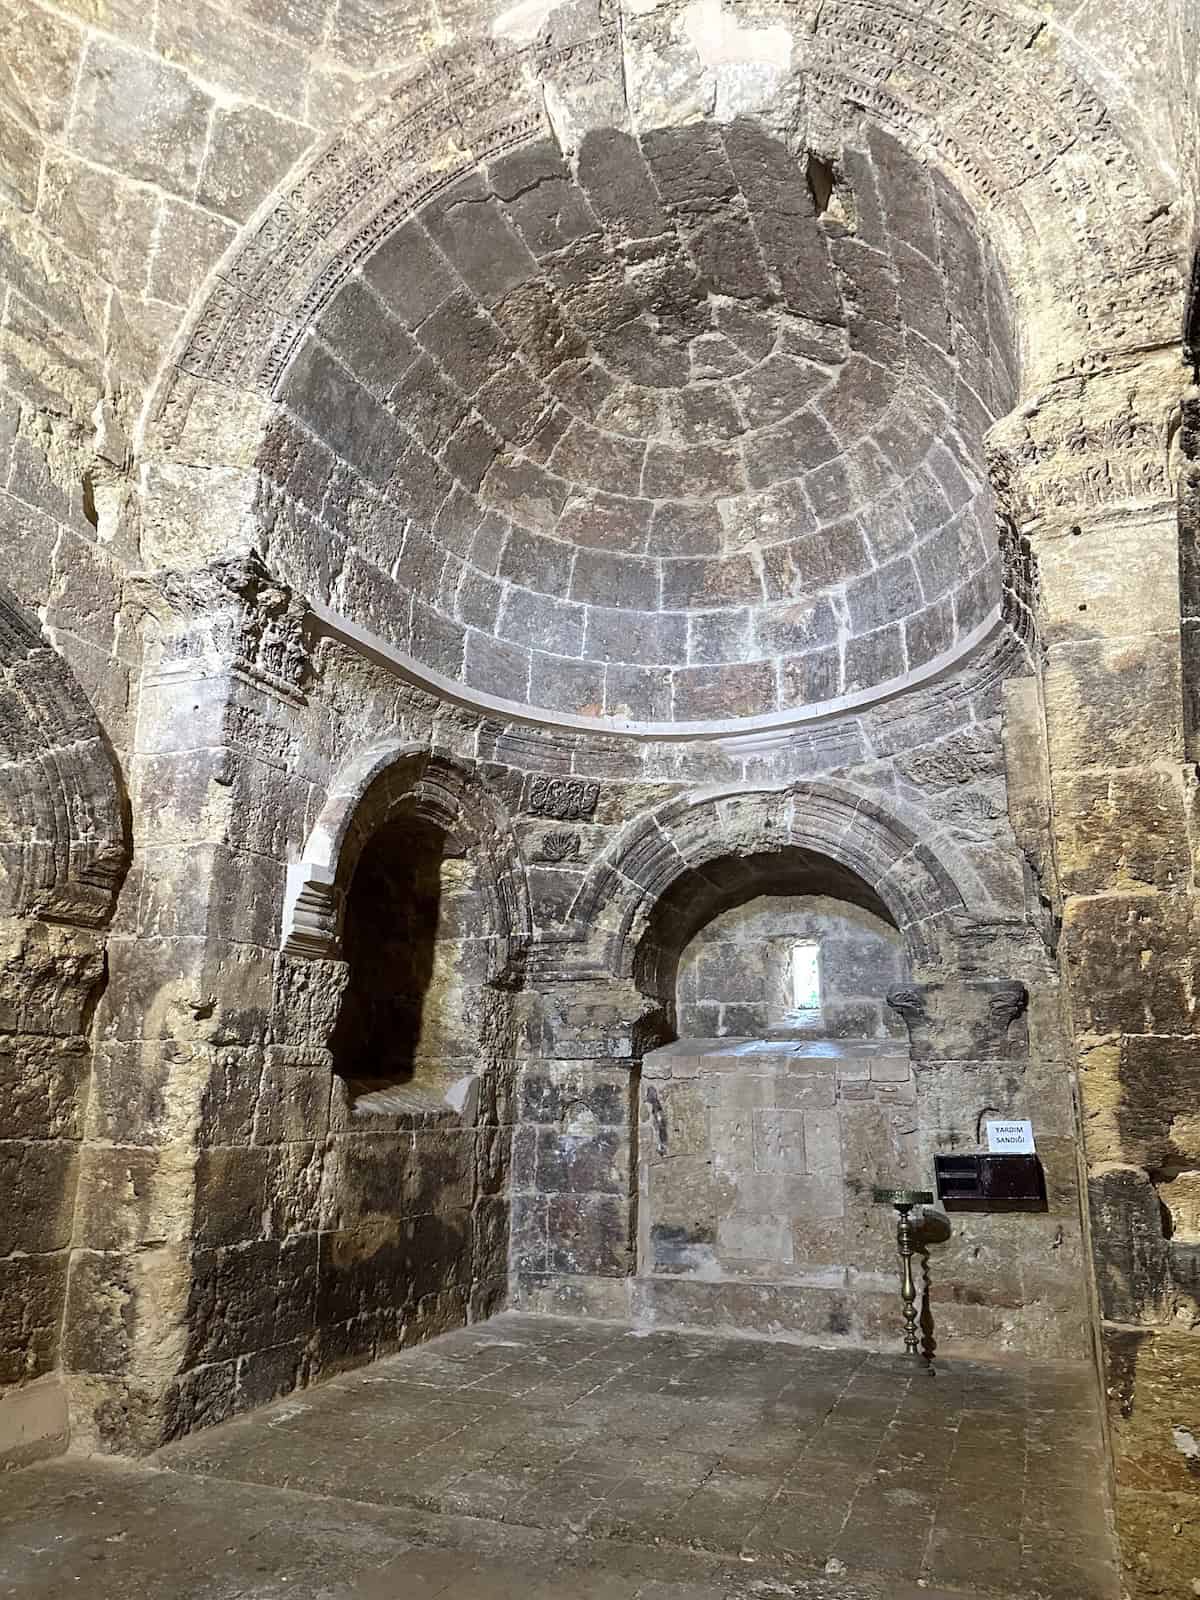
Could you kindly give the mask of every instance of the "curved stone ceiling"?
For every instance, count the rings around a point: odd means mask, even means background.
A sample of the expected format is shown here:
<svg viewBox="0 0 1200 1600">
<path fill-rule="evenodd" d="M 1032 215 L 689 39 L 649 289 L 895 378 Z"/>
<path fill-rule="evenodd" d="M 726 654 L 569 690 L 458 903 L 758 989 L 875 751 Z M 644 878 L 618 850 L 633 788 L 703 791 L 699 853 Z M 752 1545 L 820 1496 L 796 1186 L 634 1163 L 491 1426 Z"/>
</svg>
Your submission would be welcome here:
<svg viewBox="0 0 1200 1600">
<path fill-rule="evenodd" d="M 982 461 L 982 433 L 1017 394 L 1012 318 L 1002 276 L 963 198 L 889 136 L 865 123 L 832 166 L 743 118 L 630 133 L 591 130 L 569 167 L 551 138 L 525 143 L 463 176 L 391 233 L 327 305 L 277 390 L 284 407 L 262 449 L 261 520 L 281 571 L 304 545 L 324 550 L 336 607 L 435 674 L 517 705 L 623 721 L 686 724 L 783 714 L 894 685 L 954 654 L 992 614 L 999 599 L 998 552 Z"/>
</svg>

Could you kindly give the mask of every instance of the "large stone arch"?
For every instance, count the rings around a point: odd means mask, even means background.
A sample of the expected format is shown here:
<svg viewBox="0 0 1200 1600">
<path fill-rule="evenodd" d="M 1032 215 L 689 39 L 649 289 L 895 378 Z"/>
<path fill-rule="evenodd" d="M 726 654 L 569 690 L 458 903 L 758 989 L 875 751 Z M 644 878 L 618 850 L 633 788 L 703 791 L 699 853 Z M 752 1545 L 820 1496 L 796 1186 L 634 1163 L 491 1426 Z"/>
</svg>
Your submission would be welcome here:
<svg viewBox="0 0 1200 1600">
<path fill-rule="evenodd" d="M 91 929 L 108 922 L 129 860 L 126 808 L 115 759 L 89 702 L 64 659 L 49 645 L 37 623 L 6 590 L 0 587 L 0 909 L 9 916 L 32 917 Z"/>
<path fill-rule="evenodd" d="M 347 763 L 334 777 L 324 806 L 306 842 L 302 860 L 290 867 L 281 946 L 286 955 L 325 960 L 340 958 L 345 895 L 363 849 L 375 831 L 403 810 L 437 826 L 477 853 L 493 932 L 490 982 L 507 983 L 519 975 L 531 939 L 532 923 L 524 867 L 507 812 L 484 778 L 459 761 L 411 740 L 376 744 Z"/>
<path fill-rule="evenodd" d="M 591 870 L 572 904 L 571 919 L 577 930 L 595 930 L 605 936 L 605 962 L 617 978 L 638 978 L 640 988 L 653 981 L 638 958 L 656 908 L 680 881 L 726 861 L 804 851 L 848 870 L 876 896 L 904 938 L 914 969 L 934 965 L 953 918 L 967 916 L 970 909 L 962 888 L 914 831 L 873 799 L 832 782 L 818 781 L 780 789 L 706 791 L 675 799 L 627 829 Z M 727 889 L 727 882 L 713 878 L 713 888 Z"/>
<path fill-rule="evenodd" d="M 1101 353 L 1176 337 L 1180 280 L 1173 216 L 1157 202 L 1152 163 L 1139 159 L 1082 69 L 1083 57 L 1053 22 L 985 4 L 894 7 L 854 0 L 781 22 L 780 7 L 747 4 L 729 8 L 744 64 L 770 65 L 764 102 L 789 83 L 819 145 L 837 106 L 865 113 L 943 166 L 996 229 L 999 247 L 1027 299 L 1026 350 L 1031 384 L 1085 369 Z M 700 104 L 681 96 L 674 112 L 655 101 L 648 68 L 664 45 L 661 10 L 618 22 L 616 7 L 604 5 L 518 49 L 495 40 L 462 48 L 416 74 L 326 144 L 285 192 L 266 204 L 220 266 L 214 283 L 188 324 L 154 401 L 146 443 L 151 453 L 177 451 L 194 399 L 207 431 L 221 398 L 210 386 L 269 397 L 307 326 L 361 261 L 418 206 L 483 160 L 547 134 L 566 143 L 603 117 L 635 127 L 689 119 Z M 714 86 L 713 64 L 700 40 L 675 52 L 683 77 Z M 1126 102 L 1121 121 L 1137 120 Z"/>
<path fill-rule="evenodd" d="M 147 553 L 173 565 L 184 525 L 190 560 L 236 543 L 280 551 L 286 580 L 339 615 L 378 632 L 404 672 L 441 695 L 460 687 L 476 707 L 643 733 L 669 726 L 719 736 L 746 718 L 786 724 L 903 689 L 979 651 L 1001 616 L 993 511 L 1015 512 L 1007 468 L 988 476 L 980 440 L 1002 417 L 1000 450 L 1037 463 L 1049 504 L 1068 498 L 1113 444 L 1134 454 L 1087 491 L 1141 494 L 1154 445 L 1130 435 L 1125 381 L 1096 398 L 1091 380 L 1175 339 L 1173 215 L 1146 160 L 1090 85 L 1095 68 L 1055 26 L 995 7 L 895 10 L 850 3 L 808 14 L 745 5 L 723 11 L 724 56 L 693 13 L 669 6 L 619 20 L 610 6 L 550 22 L 534 41 L 512 49 L 501 40 L 456 50 L 365 111 L 262 211 L 223 263 L 165 370 L 142 437 L 149 493 Z M 519 172 L 569 158 L 599 129 L 637 136 L 691 125 L 702 111 L 723 127 L 746 115 L 800 159 L 810 150 L 844 163 L 845 195 L 871 259 L 871 182 L 852 170 L 875 128 L 929 173 L 952 221 L 939 269 L 977 308 L 978 350 L 947 362 L 934 350 L 923 378 L 943 408 L 920 437 L 952 442 L 950 518 L 919 546 L 955 595 L 913 578 L 907 545 L 865 549 L 857 532 L 830 540 L 826 521 L 879 490 L 878 467 L 896 452 L 915 479 L 902 401 L 920 362 L 883 341 L 875 366 L 851 343 L 832 491 L 816 514 L 778 460 L 757 462 L 769 493 L 739 512 L 746 526 L 706 564 L 650 533 L 642 563 L 596 557 L 608 535 L 591 528 L 582 560 L 555 520 L 546 539 L 531 507 L 544 489 L 589 507 L 618 481 L 584 469 L 539 471 L 559 435 L 531 441 L 488 416 L 514 469 L 487 505 L 506 504 L 529 555 L 501 554 L 481 528 L 478 416 L 424 451 L 421 410 L 361 383 L 353 360 L 331 360 L 325 337 L 378 305 L 377 257 L 430 200 L 451 205 L 502 158 L 510 165 L 506 202 L 528 191 Z M 754 604 L 760 588 L 767 615 L 754 612 L 753 649 L 681 641 L 693 607 Z M 855 662 L 824 621 L 814 633 L 798 627 L 786 603 L 856 584 Z M 324 591 L 328 565 L 302 554 L 331 536 L 354 553 L 336 597 Z M 647 518 L 688 479 L 669 449 L 671 472 L 636 489 Z M 357 522 L 329 482 L 344 458 L 360 482 Z M 989 275 L 996 254 L 1017 297 L 1017 351 L 1009 337 L 1008 289 Z M 741 549 L 765 528 L 773 565 L 763 572 Z M 767 450 L 809 459 L 802 427 Z M 548 614 L 561 620 L 568 642 L 529 646 L 530 633 L 551 632 Z M 677 663 L 663 709 L 652 667 Z M 356 337 L 386 367 L 391 350 L 360 331 Z M 495 613 L 500 604 L 534 614 L 534 628 Z M 986 241 L 986 285 L 966 259 Z M 525 282 L 516 321 L 539 315 Z M 526 362 L 495 375 L 520 391 Z M 748 468 L 739 494 L 754 502 L 760 486 Z M 904 641 L 885 639 L 885 622 L 902 618 Z M 190 508 L 186 517 L 155 507 L 160 497 Z M 640 597 L 662 593 L 648 626 Z M 349 424 L 324 431 L 327 406 Z M 970 367 L 992 368 L 974 394 Z M 851 493 L 839 487 L 850 451 Z M 880 408 L 867 433 L 860 412 Z M 802 538 L 814 513 L 820 537 Z"/>
</svg>

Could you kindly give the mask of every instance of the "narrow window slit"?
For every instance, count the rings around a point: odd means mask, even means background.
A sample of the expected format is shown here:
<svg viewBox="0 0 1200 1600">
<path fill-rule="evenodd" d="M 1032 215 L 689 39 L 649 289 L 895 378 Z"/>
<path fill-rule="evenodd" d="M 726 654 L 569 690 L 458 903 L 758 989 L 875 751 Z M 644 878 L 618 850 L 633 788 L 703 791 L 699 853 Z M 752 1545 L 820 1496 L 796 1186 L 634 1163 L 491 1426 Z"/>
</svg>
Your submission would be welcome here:
<svg viewBox="0 0 1200 1600">
<path fill-rule="evenodd" d="M 797 1011 L 818 1011 L 821 1003 L 820 966 L 820 946 L 816 942 L 804 941 L 793 946 L 791 956 L 792 1008 Z"/>
<path fill-rule="evenodd" d="M 818 216 L 824 215 L 829 208 L 835 186 L 835 174 L 832 165 L 813 152 L 809 152 L 806 169 L 806 177 Z"/>
</svg>

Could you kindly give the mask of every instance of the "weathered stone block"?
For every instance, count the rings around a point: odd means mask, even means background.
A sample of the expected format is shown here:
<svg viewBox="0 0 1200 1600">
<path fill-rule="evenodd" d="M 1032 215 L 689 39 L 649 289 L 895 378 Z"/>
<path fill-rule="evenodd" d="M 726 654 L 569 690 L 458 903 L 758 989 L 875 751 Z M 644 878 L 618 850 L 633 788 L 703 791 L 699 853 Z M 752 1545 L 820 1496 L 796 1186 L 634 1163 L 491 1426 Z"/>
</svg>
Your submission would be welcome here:
<svg viewBox="0 0 1200 1600">
<path fill-rule="evenodd" d="M 522 1069 L 520 1083 L 520 1117 L 524 1121 L 582 1126 L 588 1125 L 620 1128 L 627 1125 L 630 1117 L 631 1074 L 628 1069 L 594 1066 L 590 1063 L 531 1062 Z"/>
<path fill-rule="evenodd" d="M 510 1210 L 510 1263 L 514 1273 L 543 1272 L 546 1268 L 548 1242 L 547 1203 L 544 1196 L 513 1194 Z"/>
<path fill-rule="evenodd" d="M 328 1129 L 332 1061 L 328 1052 L 273 1044 L 267 1048 L 254 1112 L 253 1141 L 257 1144 L 272 1144 L 297 1140 L 322 1140 Z"/>
<path fill-rule="evenodd" d="M 66 1253 L 11 1256 L 0 1261 L 0 1384 L 31 1380 L 53 1369 L 58 1363 L 60 1330 L 65 1299 L 68 1263 Z"/>
<path fill-rule="evenodd" d="M 181 194 L 190 194 L 198 175 L 212 102 L 185 73 L 153 56 L 129 50 L 109 39 L 92 37 L 86 53 L 67 137 L 71 146 L 90 160 Z"/>
<path fill-rule="evenodd" d="M 1063 919 L 1063 946 L 1072 983 L 1075 1024 L 1080 1030 L 1094 1034 L 1184 1034 L 1191 1030 L 1196 1014 L 1197 964 L 1194 918 L 1189 897 L 1179 894 L 1109 894 L 1066 902 Z"/>
<path fill-rule="evenodd" d="M 186 306 L 194 300 L 209 273 L 233 241 L 236 231 L 231 224 L 201 208 L 163 196 L 159 204 L 158 223 L 150 256 L 150 288 L 154 297 L 175 306 Z"/>
<path fill-rule="evenodd" d="M 1168 1288 L 1168 1257 L 1159 1198 L 1147 1174 L 1142 1169 L 1126 1166 L 1105 1168 L 1090 1174 L 1088 1182 L 1093 1244 L 1102 1316 L 1125 1323 L 1161 1320 L 1165 1312 Z"/>
<path fill-rule="evenodd" d="M 239 1147 L 219 1147 L 199 1150 L 195 1163 L 194 1233 L 197 1246 L 202 1249 L 211 1249 L 261 1238 L 268 1195 L 268 1177 L 272 1172 L 271 1152 L 261 1148 Z"/>
<path fill-rule="evenodd" d="M 190 1237 L 192 1222 L 191 1206 L 195 1153 L 184 1143 L 153 1149 L 142 1146 L 111 1146 L 87 1143 L 80 1152 L 80 1199 L 73 1243 L 77 1248 L 112 1253 L 157 1246 L 165 1241 L 184 1245 Z"/>
<path fill-rule="evenodd" d="M 187 1304 L 187 1339 L 184 1361 L 187 1366 L 228 1358 L 305 1337 L 314 1325 L 317 1305 L 317 1235 L 309 1234 L 282 1241 L 257 1241 L 222 1249 L 196 1252 L 192 1258 L 191 1281 Z"/>
<path fill-rule="evenodd" d="M 630 1186 L 630 1144 L 628 1132 L 618 1129 L 598 1129 L 593 1132 L 574 1133 L 556 1128 L 540 1128 L 538 1135 L 537 1164 L 537 1183 L 539 1191 L 546 1194 L 583 1192 L 628 1194 Z"/>
<path fill-rule="evenodd" d="M 313 130 L 277 116 L 258 105 L 246 104 L 217 108 L 196 196 L 201 204 L 239 222 L 247 221 L 260 202 L 261 196 L 272 190 L 313 139 Z"/>
<path fill-rule="evenodd" d="M 71 1140 L 0 1141 L 0 1191 L 7 1197 L 0 1219 L 0 1257 L 18 1252 L 42 1254 L 65 1248 L 70 1243 L 79 1157 L 77 1145 Z"/>
<path fill-rule="evenodd" d="M 1124 1162 L 1149 1169 L 1173 1169 L 1200 1162 L 1200 1118 L 1195 1111 L 1200 1085 L 1200 1061 L 1191 1038 L 1132 1034 L 1119 1039 L 1107 1039 L 1083 1050 L 1080 1056 L 1080 1088 L 1088 1157 L 1092 1163 Z"/>
<path fill-rule="evenodd" d="M 1161 760 L 1182 759 L 1182 691 L 1177 637 L 1149 635 L 1113 641 L 1096 641 L 1049 649 L 1044 681 L 1050 760 L 1053 774 L 1095 767 L 1104 768 L 1149 765 Z"/>
<path fill-rule="evenodd" d="M 620 1276 L 629 1270 L 631 1254 L 629 1204 L 625 1199 L 613 1196 L 564 1194 L 547 1197 L 546 1208 L 548 1237 L 547 1260 L 549 1270 L 556 1272 Z"/>
<path fill-rule="evenodd" d="M 292 1391 L 304 1379 L 306 1360 L 305 1342 L 294 1341 L 241 1358 L 237 1367 L 237 1381 L 234 1399 L 235 1408 L 240 1411 L 263 1405 Z"/>
<path fill-rule="evenodd" d="M 4 1126 L 6 1138 L 78 1139 L 80 1133 L 81 1113 L 79 1091 L 88 1073 L 88 1055 L 82 1039 L 50 1040 L 27 1037 L 9 1038 L 0 1043 L 0 1126 Z"/>
<path fill-rule="evenodd" d="M 1116 1501 L 1117 1528 L 1121 1546 L 1124 1579 L 1134 1600 L 1157 1600 L 1161 1597 L 1187 1592 L 1180 1588 L 1180 1573 L 1187 1582 L 1200 1567 L 1200 1505 L 1195 1494 L 1172 1495 L 1123 1490 L 1119 1486 Z"/>
<path fill-rule="evenodd" d="M 1058 775 L 1054 787 L 1057 846 L 1056 861 L 1064 894 L 1096 894 L 1108 891 L 1171 890 L 1183 887 L 1192 868 L 1183 792 L 1176 776 L 1158 771 L 1129 770 L 1111 773 L 1078 773 Z"/>
<path fill-rule="evenodd" d="M 1194 1495 L 1199 1469 L 1191 1449 L 1195 1421 L 1188 1398 L 1196 1392 L 1198 1351 L 1193 1333 L 1175 1328 L 1143 1329 L 1104 1327 L 1101 1334 L 1109 1418 L 1118 1482 L 1123 1491 Z"/>
<path fill-rule="evenodd" d="M 204 1365 L 173 1380 L 168 1387 L 164 1398 L 161 1440 L 165 1442 L 181 1437 L 194 1429 L 214 1425 L 227 1419 L 237 1408 L 237 1362 L 231 1360 Z"/>
</svg>

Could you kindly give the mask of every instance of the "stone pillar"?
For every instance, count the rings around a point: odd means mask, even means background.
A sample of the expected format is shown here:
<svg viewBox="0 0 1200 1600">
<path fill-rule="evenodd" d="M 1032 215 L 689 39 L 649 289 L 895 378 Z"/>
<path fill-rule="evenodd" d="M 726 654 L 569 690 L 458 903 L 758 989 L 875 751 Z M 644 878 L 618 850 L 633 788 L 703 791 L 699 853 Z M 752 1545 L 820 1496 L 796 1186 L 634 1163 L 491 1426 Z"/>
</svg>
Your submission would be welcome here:
<svg viewBox="0 0 1200 1600">
<path fill-rule="evenodd" d="M 629 1315 L 628 1280 L 635 1268 L 637 1163 L 636 1156 L 637 1078 L 644 1046 L 642 1020 L 654 1007 L 631 981 L 600 976 L 594 969 L 569 970 L 558 964 L 541 973 L 534 964 L 525 1028 L 528 1053 L 519 1075 L 518 1119 L 514 1137 L 510 1269 L 514 1304 L 542 1312 L 623 1318 Z"/>
<path fill-rule="evenodd" d="M 0 1462 L 6 1467 L 66 1448 L 67 1410 L 58 1367 L 89 1060 L 88 1013 L 105 968 L 103 935 L 28 920 L 0 924 L 0 1267 Z"/>
<path fill-rule="evenodd" d="M 1117 1489 L 1118 1522 L 1129 1584 L 1137 1596 L 1173 1592 L 1179 1571 L 1200 1569 L 1200 1515 L 1189 1423 L 1180 1399 L 1200 1382 L 1196 1261 L 1200 1256 L 1200 1050 L 1195 889 L 1196 783 L 1187 755 L 1186 709 L 1196 694 L 1181 675 L 1180 519 L 1171 489 L 1172 441 L 1184 376 L 1176 351 L 1098 362 L 1096 372 L 1067 379 L 997 427 L 996 472 L 1036 561 L 1041 703 L 1047 751 L 1050 897 L 1061 905 L 1061 960 L 1078 1073 L 1101 1350 Z M 1184 539 L 1185 610 L 1196 612 L 1194 547 Z M 1185 452 L 1197 453 L 1194 402 L 1185 411 Z"/>
<path fill-rule="evenodd" d="M 147 647 L 129 782 L 139 856 L 110 941 L 110 983 L 98 1015 L 95 1073 L 88 1113 L 64 1335 L 73 1435 L 82 1446 L 134 1454 L 289 1386 L 301 1361 L 316 1285 L 314 1141 L 321 1129 L 294 1109 L 305 1102 L 291 1062 L 271 1055 L 271 1010 L 289 825 L 301 832 L 310 790 L 289 762 L 289 729 L 303 703 L 304 641 L 297 606 L 251 559 L 237 559 L 189 574 L 163 573 L 143 588 L 159 637 Z"/>
<path fill-rule="evenodd" d="M 1080 1214 L 1076 1127 L 1069 1066 L 1064 1058 L 1060 1015 L 1052 974 L 1030 962 L 1021 979 L 982 979 L 954 977 L 892 991 L 887 999 L 907 1022 L 916 1084 L 916 1127 L 923 1186 L 933 1186 L 934 1155 L 985 1151 L 988 1118 L 1030 1118 L 1046 1182 L 1047 1207 L 1044 1213 L 1000 1214 L 956 1212 L 951 1218 L 951 1235 L 930 1254 L 931 1299 L 936 1335 L 948 1348 L 977 1341 L 1027 1355 L 1055 1359 L 1086 1357 L 1089 1348 L 1085 1261 Z M 973 950 L 979 950 L 985 930 L 976 930 Z"/>
</svg>

